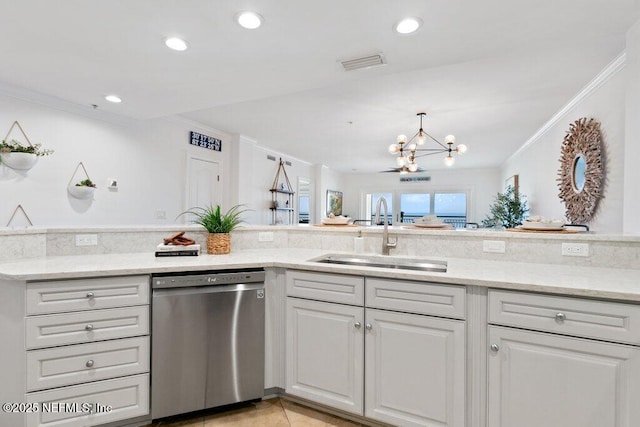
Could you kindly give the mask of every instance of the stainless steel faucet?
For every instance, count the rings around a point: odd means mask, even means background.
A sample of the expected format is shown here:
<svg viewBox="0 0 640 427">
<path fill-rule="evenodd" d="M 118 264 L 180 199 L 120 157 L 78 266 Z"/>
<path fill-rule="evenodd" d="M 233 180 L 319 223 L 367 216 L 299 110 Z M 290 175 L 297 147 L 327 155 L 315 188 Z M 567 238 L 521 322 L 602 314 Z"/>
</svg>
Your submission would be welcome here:
<svg viewBox="0 0 640 427">
<path fill-rule="evenodd" d="M 378 224 L 380 220 L 380 215 L 381 205 L 385 206 L 384 207 L 384 217 L 383 219 L 384 227 L 382 245 L 382 255 L 389 255 L 389 250 L 397 246 L 397 237 L 395 241 L 391 242 L 389 240 L 388 225 L 387 221 L 388 211 L 388 206 L 385 197 L 379 197 L 376 207 L 374 224 Z"/>
</svg>

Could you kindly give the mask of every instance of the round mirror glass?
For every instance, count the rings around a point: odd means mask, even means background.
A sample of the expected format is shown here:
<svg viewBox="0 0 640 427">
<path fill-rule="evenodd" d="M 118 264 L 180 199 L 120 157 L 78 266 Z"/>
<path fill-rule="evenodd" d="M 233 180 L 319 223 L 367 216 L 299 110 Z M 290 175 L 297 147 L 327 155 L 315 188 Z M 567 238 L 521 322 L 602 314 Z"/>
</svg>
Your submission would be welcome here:
<svg viewBox="0 0 640 427">
<path fill-rule="evenodd" d="M 585 184 L 586 176 L 586 162 L 584 157 L 581 153 L 574 159 L 572 178 L 573 184 L 573 188 L 576 193 L 580 193 L 583 189 Z"/>
</svg>

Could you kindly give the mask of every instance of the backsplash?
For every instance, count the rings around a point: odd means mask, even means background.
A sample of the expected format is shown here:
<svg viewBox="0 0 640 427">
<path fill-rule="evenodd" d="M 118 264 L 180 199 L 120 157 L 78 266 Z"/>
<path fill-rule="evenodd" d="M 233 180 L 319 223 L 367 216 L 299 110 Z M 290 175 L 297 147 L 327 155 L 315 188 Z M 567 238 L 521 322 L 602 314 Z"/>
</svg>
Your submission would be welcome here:
<svg viewBox="0 0 640 427">
<path fill-rule="evenodd" d="M 605 236 L 593 234 L 559 235 L 516 233 L 497 231 L 420 231 L 402 229 L 393 229 L 390 233 L 398 239 L 396 248 L 391 251 L 392 256 L 455 258 L 462 258 L 600 267 L 640 269 L 640 236 Z M 151 257 L 157 244 L 176 231 L 187 231 L 186 235 L 194 239 L 206 250 L 206 232 L 196 226 L 189 225 L 174 227 L 123 227 L 101 228 L 0 230 L 0 262 L 47 256 L 148 252 Z M 258 250 L 264 248 L 288 248 L 321 249 L 330 252 L 355 252 L 355 238 L 360 230 L 362 235 L 364 252 L 380 254 L 382 230 L 376 228 L 348 229 L 263 226 L 239 228 L 232 233 L 232 251 L 247 250 Z M 587 243 L 589 252 L 587 257 L 562 256 L 562 243 Z M 494 253 L 482 251 L 484 241 L 504 242 L 506 253 Z M 76 235 L 97 235 L 97 245 L 85 246 L 76 246 Z"/>
</svg>

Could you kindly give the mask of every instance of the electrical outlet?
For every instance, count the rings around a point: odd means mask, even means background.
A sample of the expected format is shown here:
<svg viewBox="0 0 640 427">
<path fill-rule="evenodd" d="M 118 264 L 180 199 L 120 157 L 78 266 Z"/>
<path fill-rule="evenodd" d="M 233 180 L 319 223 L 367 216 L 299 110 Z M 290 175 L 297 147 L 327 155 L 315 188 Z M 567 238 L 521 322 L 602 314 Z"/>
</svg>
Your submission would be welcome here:
<svg viewBox="0 0 640 427">
<path fill-rule="evenodd" d="M 98 238 L 97 234 L 79 234 L 75 236 L 75 240 L 76 246 L 94 246 L 98 244 Z"/>
<path fill-rule="evenodd" d="M 589 256 L 589 243 L 562 243 L 562 256 L 568 256 L 585 257 Z"/>
<path fill-rule="evenodd" d="M 155 218 L 158 219 L 162 220 L 166 219 L 166 211 L 162 210 L 157 210 L 155 213 Z"/>
<path fill-rule="evenodd" d="M 506 249 L 506 245 L 504 241 L 483 240 L 483 252 L 496 253 L 505 253 Z"/>
<path fill-rule="evenodd" d="M 259 232 L 258 237 L 258 241 L 261 242 L 272 242 L 274 239 L 274 233 L 272 232 Z"/>
</svg>

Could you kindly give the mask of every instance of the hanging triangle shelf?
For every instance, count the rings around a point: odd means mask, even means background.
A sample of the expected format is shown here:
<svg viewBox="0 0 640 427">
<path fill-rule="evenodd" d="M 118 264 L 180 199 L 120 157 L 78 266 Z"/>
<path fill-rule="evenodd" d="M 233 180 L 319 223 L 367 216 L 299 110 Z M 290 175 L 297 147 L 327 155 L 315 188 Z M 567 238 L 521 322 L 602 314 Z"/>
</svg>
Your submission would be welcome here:
<svg viewBox="0 0 640 427">
<path fill-rule="evenodd" d="M 272 186 L 270 190 L 272 197 L 270 209 L 272 213 L 272 225 L 279 224 L 293 224 L 294 216 L 294 202 L 293 195 L 295 194 L 293 190 L 285 168 L 285 162 L 280 158 L 278 167 Z"/>
<path fill-rule="evenodd" d="M 8 222 L 6 226 L 10 227 L 12 222 L 14 219 L 17 213 L 20 211 L 30 226 L 33 226 L 33 224 L 23 207 L 19 204 L 15 209 Z"/>
</svg>

